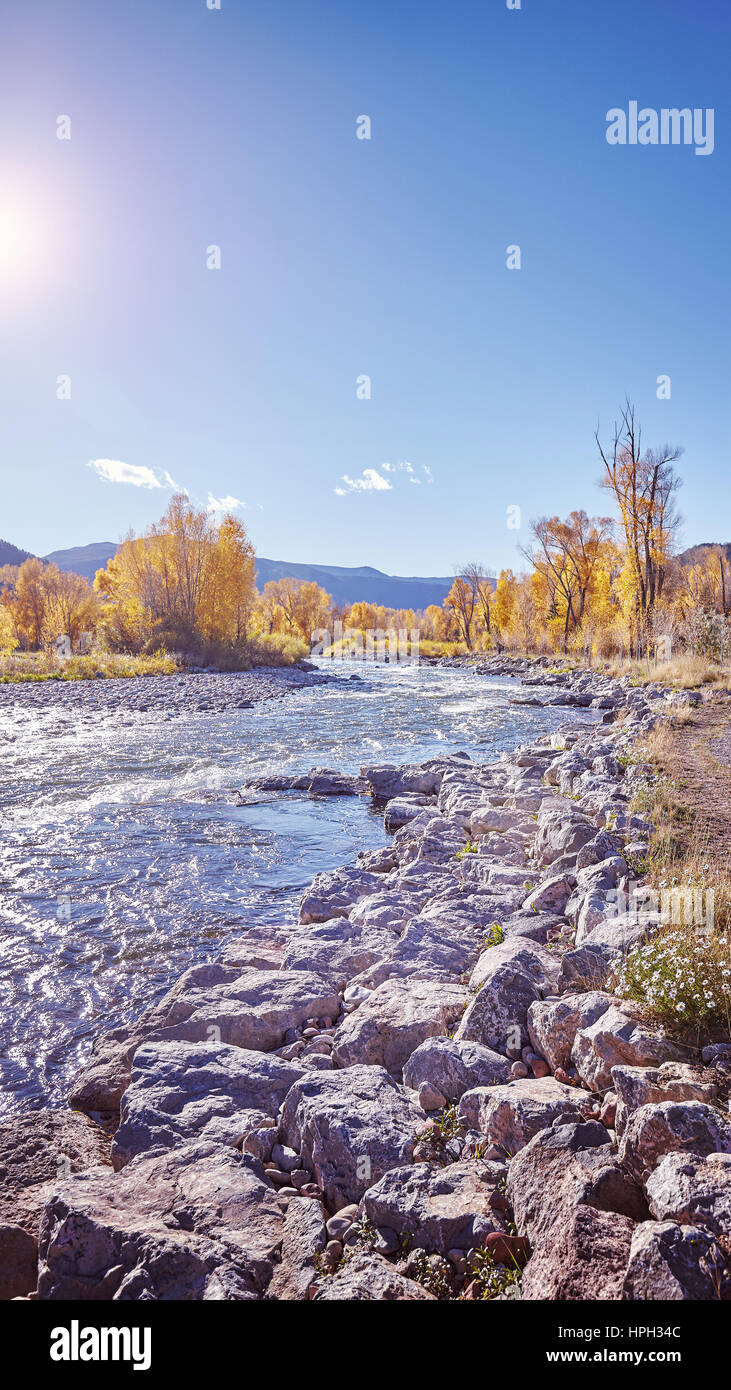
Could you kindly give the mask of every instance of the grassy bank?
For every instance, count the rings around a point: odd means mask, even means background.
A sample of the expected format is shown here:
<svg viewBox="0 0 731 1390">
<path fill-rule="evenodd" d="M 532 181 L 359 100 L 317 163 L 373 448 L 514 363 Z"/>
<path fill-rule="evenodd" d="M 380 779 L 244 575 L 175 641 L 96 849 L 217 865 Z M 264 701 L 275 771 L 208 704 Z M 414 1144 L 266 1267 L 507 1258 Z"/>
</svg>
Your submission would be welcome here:
<svg viewBox="0 0 731 1390">
<path fill-rule="evenodd" d="M 731 668 L 719 665 L 706 657 L 688 654 L 684 654 L 665 662 L 641 661 L 608 662 L 604 669 L 611 675 L 617 677 L 628 676 L 638 684 L 658 684 L 676 689 L 696 689 L 705 686 L 725 687 L 731 685 Z"/>
<path fill-rule="evenodd" d="M 637 762 L 647 764 L 650 777 L 635 793 L 632 809 L 649 818 L 655 828 L 646 862 L 637 867 L 651 887 L 670 901 L 675 893 L 674 919 L 646 944 L 634 948 L 623 961 L 613 985 L 621 994 L 640 1003 L 673 1035 L 701 1042 L 731 1037 L 731 874 L 728 857 L 728 826 L 731 803 L 731 700 L 726 694 L 712 693 L 699 707 L 662 721 L 635 750 Z M 687 906 L 695 899 L 692 913 Z"/>
<path fill-rule="evenodd" d="M 210 643 L 180 655 L 160 650 L 152 654 L 115 653 L 104 651 L 73 655 L 64 661 L 49 652 L 17 652 L 0 654 L 0 683 L 59 681 L 130 678 L 144 676 L 168 675 L 194 667 L 213 667 L 219 671 L 249 671 L 259 667 L 290 666 L 308 656 L 308 646 L 299 638 L 274 634 L 255 637 L 244 646 L 236 648 Z"/>
</svg>

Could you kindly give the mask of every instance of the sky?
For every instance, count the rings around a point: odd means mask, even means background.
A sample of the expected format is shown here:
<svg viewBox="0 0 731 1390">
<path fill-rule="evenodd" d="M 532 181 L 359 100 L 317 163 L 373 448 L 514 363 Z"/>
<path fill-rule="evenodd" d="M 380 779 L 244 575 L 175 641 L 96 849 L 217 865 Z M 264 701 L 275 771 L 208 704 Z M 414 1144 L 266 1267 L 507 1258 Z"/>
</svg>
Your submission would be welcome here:
<svg viewBox="0 0 731 1390">
<path fill-rule="evenodd" d="M 579 509 L 607 512 L 593 431 L 608 435 L 626 394 L 635 402 L 646 445 L 681 444 L 683 543 L 729 539 L 729 50 L 731 7 L 694 0 L 524 0 L 516 10 L 502 0 L 257 0 L 126 0 L 124 5 L 87 0 L 28 0 L 3 7 L 0 72 L 0 536 L 37 554 L 141 531 L 161 515 L 175 486 L 214 514 L 235 506 L 261 555 L 303 563 L 374 566 L 393 574 L 442 575 L 470 560 L 518 570 L 532 517 Z M 607 114 L 636 100 L 641 108 L 697 108 L 714 111 L 714 151 L 699 155 L 694 144 L 609 145 Z"/>
</svg>

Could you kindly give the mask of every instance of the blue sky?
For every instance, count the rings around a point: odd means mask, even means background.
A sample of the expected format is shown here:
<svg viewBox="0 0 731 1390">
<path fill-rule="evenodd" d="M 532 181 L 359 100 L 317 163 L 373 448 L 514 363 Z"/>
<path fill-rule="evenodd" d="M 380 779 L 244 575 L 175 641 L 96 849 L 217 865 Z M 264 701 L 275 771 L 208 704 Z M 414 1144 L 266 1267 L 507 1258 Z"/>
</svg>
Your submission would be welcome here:
<svg viewBox="0 0 731 1390">
<path fill-rule="evenodd" d="M 139 531 L 163 512 L 173 479 L 198 502 L 236 498 L 259 553 L 293 561 L 375 566 L 393 573 L 442 574 L 468 559 L 518 567 L 531 516 L 571 510 L 606 511 L 593 439 L 596 423 L 608 430 L 626 392 L 635 400 L 647 444 L 682 444 L 684 541 L 731 539 L 728 469 L 729 216 L 728 67 L 731 10 L 690 0 L 616 0 L 610 7 L 582 0 L 524 0 L 518 12 L 497 1 L 224 0 L 215 12 L 202 0 L 131 0 L 120 6 L 93 0 L 32 0 L 4 11 L 0 85 L 0 291 L 2 295 L 0 535 L 37 553 Z M 715 108 L 715 150 L 702 158 L 690 147 L 609 147 L 605 113 L 633 99 L 642 106 Z M 152 488 L 104 479 L 104 472 L 162 483 Z M 506 247 L 521 245 L 522 269 L 506 269 Z M 371 400 L 356 399 L 356 379 L 371 376 Z M 58 116 L 71 117 L 71 140 L 56 139 Z M 656 399 L 660 374 L 671 376 L 671 400 Z M 372 120 L 372 139 L 356 139 L 356 118 Z M 521 508 L 521 531 L 506 527 L 506 508 Z M 209 245 L 221 247 L 221 270 L 205 266 Z M 57 399 L 57 378 L 71 377 L 71 399 Z"/>
</svg>

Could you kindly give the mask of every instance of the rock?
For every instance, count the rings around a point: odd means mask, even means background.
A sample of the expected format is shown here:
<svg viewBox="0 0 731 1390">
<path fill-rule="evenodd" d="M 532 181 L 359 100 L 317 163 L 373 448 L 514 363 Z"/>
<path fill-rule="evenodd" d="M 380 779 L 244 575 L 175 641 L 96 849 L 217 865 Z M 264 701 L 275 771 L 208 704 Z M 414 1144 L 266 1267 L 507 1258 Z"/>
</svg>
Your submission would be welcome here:
<svg viewBox="0 0 731 1390">
<path fill-rule="evenodd" d="M 65 1176 L 89 1170 L 110 1172 L 109 1139 L 88 1117 L 71 1111 L 41 1109 L 18 1114 L 0 1124 L 0 1301 L 21 1297 L 35 1289 L 37 1273 L 37 1238 L 40 1216 L 50 1190 Z"/>
<path fill-rule="evenodd" d="M 134 1160 L 118 1174 L 84 1174 L 60 1184 L 43 1211 L 39 1242 L 39 1298 L 55 1300 L 248 1300 L 261 1298 L 273 1274 L 276 1252 L 282 1238 L 282 1213 L 257 1159 L 213 1145 L 197 1144 Z"/>
<path fill-rule="evenodd" d="M 418 1099 L 420 1107 L 427 1113 L 443 1109 L 446 1105 L 446 1099 L 443 1094 L 428 1082 L 423 1082 L 418 1089 Z"/>
<path fill-rule="evenodd" d="M 347 986 L 349 980 L 389 954 L 397 937 L 393 931 L 361 926 L 341 916 L 322 923 L 312 924 L 292 937 L 287 946 L 283 964 L 284 969 L 292 971 L 308 971 L 317 975 L 333 989 L 338 990 Z"/>
<path fill-rule="evenodd" d="M 16 1298 L 22 1298 L 36 1289 L 38 1245 L 36 1236 L 17 1224 L 0 1222 L 0 1300 L 7 1301 Z"/>
<path fill-rule="evenodd" d="M 618 838 L 613 837 L 606 831 L 602 830 L 592 838 L 584 843 L 577 853 L 576 866 L 580 870 L 613 857 L 618 853 L 619 843 Z"/>
<path fill-rule="evenodd" d="M 538 1079 L 519 1080 L 492 1087 L 479 1087 L 465 1093 L 460 1101 L 459 1112 L 470 1127 L 483 1133 L 507 1155 L 513 1156 L 539 1131 L 551 1125 L 556 1118 L 565 1115 L 575 1119 L 581 1119 L 577 1091 L 557 1081 L 552 1077 Z"/>
<path fill-rule="evenodd" d="M 688 1052 L 648 1029 L 643 1023 L 640 1011 L 624 1001 L 621 1008 L 613 1004 L 593 1022 L 577 1032 L 572 1049 L 572 1059 L 581 1078 L 595 1091 L 606 1090 L 612 1086 L 612 1068 L 622 1064 L 637 1066 L 657 1066 L 667 1060 L 682 1060 Z"/>
<path fill-rule="evenodd" d="M 549 932 L 559 929 L 563 924 L 564 920 L 561 915 L 554 913 L 526 911 L 520 909 L 502 920 L 501 925 L 506 941 L 519 937 L 541 944 L 545 943 Z"/>
<path fill-rule="evenodd" d="M 557 1224 L 552 1238 L 541 1245 L 528 1262 L 523 1276 L 521 1292 L 523 1301 L 574 1301 L 619 1300 L 622 1295 L 625 1271 L 629 1256 L 634 1225 L 630 1218 L 584 1205 L 574 1207 L 564 1222 Z"/>
<path fill-rule="evenodd" d="M 201 1139 L 232 1146 L 239 1144 L 245 1132 L 258 1128 L 259 1121 L 276 1114 L 290 1086 L 304 1071 L 298 1063 L 282 1061 L 276 1056 L 219 1043 L 169 1043 L 142 1043 L 133 1058 L 131 1083 L 122 1098 L 120 1120 L 112 1145 L 112 1161 L 117 1170 L 137 1154 Z"/>
<path fill-rule="evenodd" d="M 294 776 L 284 775 L 277 775 L 254 778 L 246 782 L 244 791 L 283 791 L 300 790 L 316 796 L 352 796 L 365 792 L 366 784 L 364 780 L 344 774 L 337 770 L 317 767 L 304 774 Z"/>
<path fill-rule="evenodd" d="M 584 993 L 571 993 L 553 1001 L 537 1001 L 531 1004 L 527 1017 L 527 1030 L 531 1041 L 537 1052 L 547 1059 L 553 1070 L 557 1067 L 567 1068 L 570 1064 L 572 1049 L 579 1030 L 596 1022 L 613 1004 L 612 996 L 596 991 Z"/>
<path fill-rule="evenodd" d="M 555 913 L 562 913 L 570 897 L 576 880 L 572 875 L 563 873 L 545 880 L 534 889 L 525 900 L 523 906 L 525 911 L 531 911 Z"/>
<path fill-rule="evenodd" d="M 599 1210 L 616 1212 L 633 1220 L 645 1220 L 649 1214 L 642 1190 L 624 1173 L 613 1152 L 605 1126 L 593 1121 L 579 1123 L 565 1123 L 539 1131 L 513 1158 L 508 1171 L 507 1195 L 513 1211 L 516 1228 L 536 1248 L 553 1237 L 554 1227 L 566 1221 L 569 1213 L 575 1207 L 587 1205 Z"/>
<path fill-rule="evenodd" d="M 384 1258 L 375 1254 L 355 1254 L 332 1276 L 326 1279 L 319 1287 L 315 1295 L 315 1301 L 437 1301 L 421 1284 L 398 1273 Z"/>
<path fill-rule="evenodd" d="M 358 1201 L 365 1191 L 389 1169 L 409 1163 L 417 1124 L 424 1114 L 410 1102 L 406 1093 L 383 1068 L 375 1066 L 353 1066 L 344 1070 L 313 1074 L 294 1083 L 285 1100 L 281 1118 L 281 1132 L 290 1146 L 300 1152 L 304 1167 L 315 1173 L 330 1208 L 335 1210 L 349 1202 Z"/>
<path fill-rule="evenodd" d="M 629 1259 L 623 1287 L 623 1298 L 628 1301 L 715 1301 L 728 1295 L 731 1278 L 728 1259 L 718 1242 L 697 1227 L 669 1222 L 648 1221 L 638 1226 L 633 1233 Z"/>
<path fill-rule="evenodd" d="M 353 906 L 363 897 L 380 891 L 382 884 L 377 875 L 355 868 L 342 868 L 333 872 L 317 874 L 310 887 L 301 900 L 299 912 L 299 920 L 301 924 L 325 921 L 334 917 L 347 917 Z"/>
<path fill-rule="evenodd" d="M 559 803 L 559 811 L 540 811 L 538 817 L 538 832 L 535 839 L 534 856 L 537 863 L 547 866 L 566 854 L 577 854 L 585 844 L 596 835 L 596 827 L 578 812 L 567 815 L 565 808 Z M 547 767 L 545 777 L 547 781 L 552 781 L 554 772 L 559 774 L 561 757 Z M 579 769 L 576 761 L 571 754 L 561 756 L 567 758 L 566 766 L 574 762 Z"/>
<path fill-rule="evenodd" d="M 365 779 L 370 794 L 378 801 L 387 801 L 398 796 L 415 793 L 427 796 L 436 796 L 441 783 L 444 769 L 448 764 L 440 759 L 421 766 L 382 764 L 366 765 L 360 768 L 361 778 Z"/>
<path fill-rule="evenodd" d="M 459 1041 L 444 1037 L 428 1038 L 413 1052 L 403 1068 L 404 1085 L 418 1091 L 424 1083 L 435 1087 L 447 1101 L 455 1102 L 468 1090 L 478 1086 L 495 1085 L 508 1080 L 510 1064 L 504 1056 L 469 1040 Z"/>
<path fill-rule="evenodd" d="M 645 1182 L 651 1213 L 660 1221 L 671 1220 L 696 1226 L 714 1235 L 727 1239 L 731 1233 L 731 1155 L 722 1152 L 705 1156 L 676 1152 L 671 1152 L 662 1160 Z"/>
<path fill-rule="evenodd" d="M 304 1196 L 297 1201 L 291 1200 L 284 1219 L 281 1263 L 277 1266 L 267 1291 L 267 1298 L 282 1301 L 307 1300 L 316 1282 L 317 1274 L 314 1265 L 315 1257 L 325 1249 L 325 1228 L 323 1222 L 321 1205 Z"/>
<path fill-rule="evenodd" d="M 559 973 L 559 966 L 555 956 L 546 946 L 516 934 L 512 937 L 482 951 L 470 975 L 470 988 L 475 991 L 492 980 L 499 966 L 512 964 L 532 978 L 541 989 L 548 990 L 556 985 Z"/>
<path fill-rule="evenodd" d="M 530 1005 L 550 987 L 551 979 L 549 972 L 555 966 L 546 964 L 544 958 L 549 953 L 514 938 L 503 952 L 503 945 L 491 948 L 480 957 L 478 979 L 482 987 L 469 1005 L 455 1033 L 456 1041 L 475 1041 L 492 1050 L 505 1053 L 511 1042 L 520 1049 L 528 1043 L 527 1018 Z M 557 978 L 558 968 L 556 963 L 553 979 Z"/>
<path fill-rule="evenodd" d="M 156 1006 L 146 1011 L 132 1028 L 116 1030 L 98 1042 L 90 1062 L 77 1077 L 69 1100 L 82 1111 L 115 1112 L 119 1107 L 123 1093 L 129 1083 L 132 1056 L 143 1041 L 221 1042 L 264 1052 L 279 1046 L 286 1031 L 304 1024 L 308 1018 L 337 1014 L 339 1007 L 338 993 L 318 976 L 304 971 L 242 970 L 213 963 L 190 968 Z"/>
<path fill-rule="evenodd" d="M 461 1015 L 468 997 L 464 987 L 445 981 L 420 980 L 412 978 L 406 980 L 386 980 L 336 1029 L 334 1059 L 338 1066 L 347 1067 L 358 1064 L 381 1065 L 394 1074 L 399 1074 L 412 1053 L 426 1038 L 450 1032 Z"/>
<path fill-rule="evenodd" d="M 581 987 L 596 991 L 602 991 L 615 965 L 620 957 L 620 953 L 612 947 L 602 943 L 589 940 L 577 949 L 565 952 L 561 958 L 561 971 L 558 983 L 559 992 L 563 993 Z"/>
<path fill-rule="evenodd" d="M 723 1084 L 717 1073 L 711 1073 L 703 1068 L 675 1062 L 665 1062 L 659 1068 L 620 1066 L 612 1068 L 613 1085 L 617 1094 L 617 1111 L 616 1124 L 617 1132 L 621 1137 L 630 1114 L 644 1105 L 671 1100 L 675 1101 L 696 1100 L 712 1105 L 721 1103 L 726 1105 L 728 1100 L 729 1083 Z"/>
<path fill-rule="evenodd" d="M 591 929 L 582 934 L 581 942 L 577 939 L 577 945 L 591 944 L 607 946 L 619 954 L 626 953 L 634 946 L 647 940 L 657 932 L 661 924 L 659 916 L 652 914 L 643 915 L 631 913 L 609 915 L 593 923 Z"/>
<path fill-rule="evenodd" d="M 388 956 L 363 973 L 355 983 L 372 989 L 389 979 L 406 979 L 416 976 L 421 980 L 441 980 L 460 975 L 474 963 L 479 951 L 479 943 L 464 930 L 474 920 L 479 920 L 479 907 L 473 911 L 465 899 L 459 904 L 463 915 L 450 903 L 435 903 L 426 913 L 421 914 L 410 922 Z"/>
<path fill-rule="evenodd" d="M 387 802 L 384 811 L 384 827 L 387 833 L 394 833 L 399 829 L 408 824 L 428 806 L 433 806 L 432 799 L 423 795 L 412 793 L 395 797 Z"/>
<path fill-rule="evenodd" d="M 391 1170 L 366 1192 L 363 1201 L 366 1215 L 376 1227 L 384 1226 L 396 1232 L 399 1237 L 418 1238 L 418 1245 L 430 1252 L 446 1253 L 450 1249 L 458 1248 L 464 1251 L 483 1244 L 488 1233 L 505 1230 L 500 1209 L 491 1209 L 490 1200 L 501 1180 L 504 1171 L 500 1165 L 469 1160 L 439 1167 L 426 1163 Z"/>
</svg>

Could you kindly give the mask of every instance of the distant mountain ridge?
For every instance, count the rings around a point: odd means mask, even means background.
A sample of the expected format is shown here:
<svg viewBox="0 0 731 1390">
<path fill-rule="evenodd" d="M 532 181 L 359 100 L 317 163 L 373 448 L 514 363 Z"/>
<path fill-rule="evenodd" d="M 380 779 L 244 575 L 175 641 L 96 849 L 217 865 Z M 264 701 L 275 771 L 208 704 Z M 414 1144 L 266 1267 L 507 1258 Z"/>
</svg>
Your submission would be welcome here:
<svg viewBox="0 0 731 1390">
<path fill-rule="evenodd" d="M 21 549 L 0 538 L 0 566 L 6 565 L 17 566 L 21 565 L 26 559 L 33 558 L 30 552 Z"/>
<path fill-rule="evenodd" d="M 303 564 L 257 557 L 257 583 L 260 589 L 266 582 L 290 577 L 317 583 L 328 591 L 338 606 L 363 601 L 391 608 L 424 609 L 432 604 L 441 605 L 450 589 L 454 576 L 406 577 L 388 575 L 370 566 L 346 567 L 323 564 Z M 117 550 L 118 545 L 109 541 L 52 551 L 42 558 L 64 570 L 73 571 L 92 581 L 97 570 L 104 567 Z M 27 552 L 16 551 L 22 558 L 0 562 L 17 564 L 27 557 Z"/>
<path fill-rule="evenodd" d="M 364 601 L 392 608 L 424 609 L 431 604 L 442 605 L 453 582 L 453 577 L 410 577 L 392 576 L 368 566 L 350 568 L 338 566 L 300 564 L 257 557 L 257 582 L 260 589 L 267 582 L 289 577 L 316 582 L 328 591 L 338 605 Z"/>
</svg>

